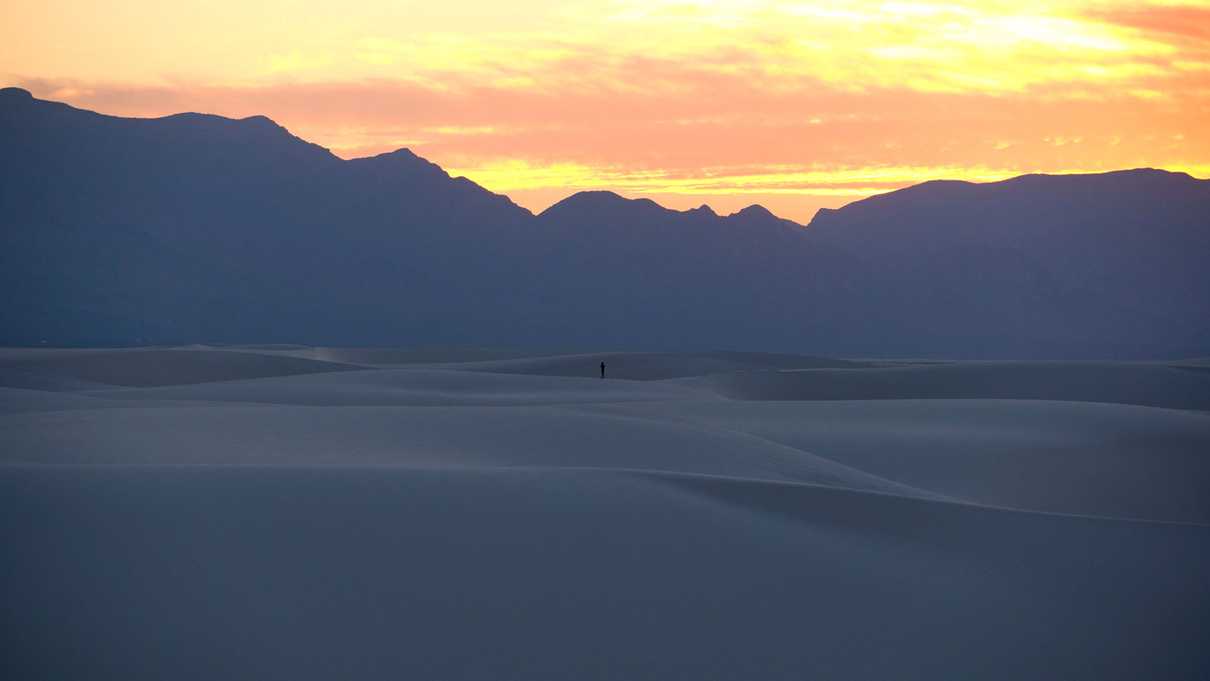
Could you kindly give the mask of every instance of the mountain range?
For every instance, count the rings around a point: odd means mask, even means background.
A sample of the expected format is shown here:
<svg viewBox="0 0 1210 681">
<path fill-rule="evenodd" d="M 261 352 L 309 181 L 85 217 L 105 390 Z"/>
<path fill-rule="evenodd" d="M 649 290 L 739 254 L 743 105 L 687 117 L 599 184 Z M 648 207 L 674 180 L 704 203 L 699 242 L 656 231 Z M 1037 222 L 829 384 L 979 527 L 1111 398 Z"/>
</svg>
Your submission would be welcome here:
<svg viewBox="0 0 1210 681">
<path fill-rule="evenodd" d="M 536 215 L 405 150 L 347 161 L 260 116 L 237 120 L 191 112 L 154 119 L 118 118 L 34 98 L 25 90 L 6 88 L 0 99 L 0 345 L 55 345 L 219 343 L 298 343 L 332 345 L 490 345 L 552 348 L 719 349 L 783 351 L 849 356 L 990 358 L 1152 358 L 1210 355 L 1210 181 L 1149 168 L 1088 175 L 1028 175 L 996 183 L 929 182 L 819 212 L 806 227 L 778 217 L 757 205 L 723 217 L 706 207 L 681 212 L 607 192 L 579 192 Z"/>
</svg>

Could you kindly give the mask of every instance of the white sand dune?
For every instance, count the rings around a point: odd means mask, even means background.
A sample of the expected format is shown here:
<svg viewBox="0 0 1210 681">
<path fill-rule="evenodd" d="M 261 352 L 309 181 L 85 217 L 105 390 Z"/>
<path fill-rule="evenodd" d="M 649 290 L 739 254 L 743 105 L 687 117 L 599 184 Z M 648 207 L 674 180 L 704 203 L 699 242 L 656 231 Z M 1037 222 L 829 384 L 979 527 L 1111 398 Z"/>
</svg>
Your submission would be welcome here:
<svg viewBox="0 0 1210 681">
<path fill-rule="evenodd" d="M 371 366 L 388 366 L 428 364 L 482 362 L 535 357 L 535 352 L 495 348 L 458 347 L 452 348 L 330 347 L 288 346 L 230 346 L 222 349 L 297 357 L 322 361 Z"/>
<path fill-rule="evenodd" d="M 693 424 L 754 435 L 949 498 L 995 506 L 1105 516 L 1210 523 L 1210 413 L 1115 404 L 1024 400 L 943 400 L 938 399 L 775 402 L 673 402 L 632 407 L 620 405 L 600 407 L 606 411 Z"/>
<path fill-rule="evenodd" d="M 0 415 L 14 413 L 58 411 L 76 409 L 92 410 L 112 406 L 129 406 L 128 402 L 115 402 L 60 390 L 41 390 L 7 387 L 0 387 Z"/>
<path fill-rule="evenodd" d="M 314 405 L 318 406 L 389 405 L 567 404 L 571 403 L 700 398 L 713 396 L 694 387 L 673 384 L 606 381 L 595 379 L 498 374 L 442 369 L 402 369 L 394 368 L 301 375 L 137 389 L 91 390 L 87 394 L 110 399 L 146 400 L 192 400 Z"/>
<path fill-rule="evenodd" d="M 733 480 L 549 471 L 120 467 L 7 470 L 0 484 L 7 511 L 0 536 L 12 548 L 5 579 L 7 618 L 25 633 L 5 662 L 42 678 L 327 678 L 559 679 L 1043 678 L 1062 679 L 1198 678 L 1210 662 L 1203 638 L 1210 534 L 1203 528 L 998 512 L 884 496 Z"/>
<path fill-rule="evenodd" d="M 139 349 L 51 351 L 33 349 L 29 350 L 7 350 L 0 354 L 0 385 L 10 385 L 5 379 L 10 375 L 22 376 L 39 375 L 47 378 L 90 384 L 129 386 L 159 386 L 347 370 L 355 367 L 331 362 L 261 353 L 203 349 Z"/>
<path fill-rule="evenodd" d="M 1203 626 L 1210 603 L 1210 374 L 1156 364 L 951 363 L 891 369 L 790 356 L 617 354 L 490 358 L 465 354 L 272 347 L 96 351 L 0 350 L 0 574 L 8 648 L 0 663 L 3 678 L 834 679 L 1197 679 L 1210 673 Z M 627 379 L 603 381 L 593 375 L 602 356 Z"/>
<path fill-rule="evenodd" d="M 985 399 L 1031 399 L 1106 402 L 1201 410 L 1210 409 L 1210 373 L 1157 363 L 1135 362 L 1003 362 L 958 362 L 916 366 L 855 369 L 826 369 L 794 371 L 744 372 L 690 379 L 689 384 L 709 386 L 729 398 L 752 400 L 852 400 L 928 398 Z"/>
<path fill-rule="evenodd" d="M 384 465 L 432 468 L 486 468 L 525 467 L 690 473 L 815 483 L 927 497 L 937 496 L 757 436 L 696 425 L 546 407 L 458 407 L 392 408 L 370 407 L 330 409 L 278 406 L 258 408 L 208 406 L 204 407 L 107 410 L 68 410 L 0 416 L 7 438 L 21 445 L 7 461 L 33 464 Z"/>
<path fill-rule="evenodd" d="M 607 377 L 628 380 L 658 380 L 732 372 L 773 369 L 847 368 L 869 366 L 873 363 L 795 355 L 745 352 L 681 353 L 629 353 L 574 354 L 517 358 L 463 364 L 460 369 L 503 373 L 591 377 L 601 361 L 607 362 Z"/>
</svg>

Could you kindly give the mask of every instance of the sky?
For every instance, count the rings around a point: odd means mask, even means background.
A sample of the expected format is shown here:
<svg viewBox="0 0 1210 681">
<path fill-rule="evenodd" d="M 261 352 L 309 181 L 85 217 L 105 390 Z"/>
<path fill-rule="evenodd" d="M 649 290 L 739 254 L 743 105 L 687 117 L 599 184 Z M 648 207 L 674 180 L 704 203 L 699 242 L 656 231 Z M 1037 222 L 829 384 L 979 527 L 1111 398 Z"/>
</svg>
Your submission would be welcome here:
<svg viewBox="0 0 1210 681">
<path fill-rule="evenodd" d="M 1148 166 L 1210 176 L 1210 2 L 1086 1 L 835 2 L 608 0 L 285 1 L 7 0 L 0 4 L 0 85 L 24 86 L 36 96 L 116 115 L 153 116 L 196 110 L 236 117 L 262 114 L 347 159 L 405 147 L 536 212 L 580 189 L 608 189 L 682 209 L 708 204 L 722 214 L 756 203 L 804 223 L 822 206 L 834 206 L 929 179 L 995 180 L 1030 172 L 1091 172 Z"/>
</svg>

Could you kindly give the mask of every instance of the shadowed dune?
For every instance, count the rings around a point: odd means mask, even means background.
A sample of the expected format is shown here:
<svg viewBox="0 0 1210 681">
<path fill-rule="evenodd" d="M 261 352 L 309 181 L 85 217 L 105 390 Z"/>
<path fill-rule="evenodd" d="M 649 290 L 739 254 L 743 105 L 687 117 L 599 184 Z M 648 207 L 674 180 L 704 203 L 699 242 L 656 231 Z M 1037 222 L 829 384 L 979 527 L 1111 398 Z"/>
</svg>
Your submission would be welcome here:
<svg viewBox="0 0 1210 681">
<path fill-rule="evenodd" d="M 39 390 L 13 387 L 0 387 L 0 416 L 13 413 L 62 411 L 76 409 L 99 409 L 113 406 L 126 407 L 130 406 L 130 402 L 121 400 L 108 400 L 87 395 L 68 392 L 61 388 L 54 390 L 43 389 Z"/>
<path fill-rule="evenodd" d="M 1210 375 L 1154 363 L 1110 362 L 958 362 L 916 366 L 853 370 L 838 369 L 735 373 L 688 381 L 687 385 L 707 386 L 730 398 L 752 400 L 854 400 L 925 398 L 978 399 L 1028 399 L 1106 402 L 1189 409 L 1210 409 Z"/>
<path fill-rule="evenodd" d="M 183 400 L 341 406 L 362 405 L 471 405 L 548 404 L 673 399 L 712 396 L 694 387 L 667 383 L 602 382 L 598 379 L 497 374 L 424 368 L 406 369 L 392 368 L 276 377 L 225 382 L 137 389 L 95 390 L 87 394 L 110 399 L 143 400 Z"/>
<path fill-rule="evenodd" d="M 607 377 L 630 380 L 660 380 L 719 373 L 768 369 L 854 368 L 873 365 L 865 362 L 822 358 L 789 354 L 742 352 L 683 353 L 631 353 L 576 354 L 512 359 L 467 364 L 459 368 L 489 372 L 560 376 L 594 376 L 599 362 L 607 362 Z"/>
<path fill-rule="evenodd" d="M 376 678 L 385 673 L 412 678 L 649 679 L 953 678 L 1016 679 L 1197 678 L 1207 667 L 1201 617 L 1210 600 L 1204 569 L 1210 556 L 1210 533 L 1204 528 L 999 512 L 878 495 L 733 480 L 564 471 L 120 467 L 8 469 L 0 480 L 6 512 L 0 522 L 0 540 L 12 548 L 3 585 L 7 624 L 20 625 L 24 640 L 1 663 L 20 678 Z"/>
<path fill-rule="evenodd" d="M 323 361 L 371 366 L 385 366 L 423 364 L 480 362 L 533 357 L 536 353 L 526 351 L 497 348 L 478 348 L 474 347 L 452 348 L 437 347 L 427 348 L 361 347 L 315 347 L 303 346 L 271 347 L 245 346 L 230 346 L 230 349 L 292 356 Z"/>
<path fill-rule="evenodd" d="M 1210 523 L 1210 413 L 1102 403 L 1019 400 L 874 400 L 779 402 L 679 402 L 638 406 L 604 404 L 598 409 L 663 421 L 668 420 L 749 434 L 803 451 L 949 499 L 994 506 L 1106 516 Z"/>
<path fill-rule="evenodd" d="M 358 367 L 331 362 L 258 353 L 210 349 L 131 349 L 105 350 L 0 350 L 0 384 L 24 387 L 21 382 L 34 376 L 61 380 L 65 386 L 73 385 L 102 384 L 124 386 L 153 386 L 185 384 L 346 370 Z"/>
</svg>

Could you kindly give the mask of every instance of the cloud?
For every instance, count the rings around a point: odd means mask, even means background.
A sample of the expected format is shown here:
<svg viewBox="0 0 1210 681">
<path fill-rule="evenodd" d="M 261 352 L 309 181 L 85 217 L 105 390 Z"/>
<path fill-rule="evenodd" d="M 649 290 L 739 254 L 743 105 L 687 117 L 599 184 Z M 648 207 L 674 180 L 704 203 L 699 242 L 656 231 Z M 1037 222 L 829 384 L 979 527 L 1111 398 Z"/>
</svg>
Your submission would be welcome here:
<svg viewBox="0 0 1210 681">
<path fill-rule="evenodd" d="M 25 30 L 0 43 L 9 78 L 42 96 L 113 114 L 148 116 L 195 109 L 236 117 L 263 114 L 348 158 L 406 147 L 496 189 L 547 198 L 575 188 L 607 187 L 668 197 L 773 197 L 802 218 L 820 204 L 937 176 L 976 179 L 1027 171 L 1098 170 L 1147 165 L 1181 170 L 1205 166 L 1210 156 L 1204 113 L 1210 106 L 1210 58 L 1203 34 L 1210 7 L 1022 0 L 815 3 L 754 0 L 613 0 L 524 0 L 520 16 L 484 2 L 476 13 L 432 3 L 402 11 L 396 3 L 368 2 L 338 11 L 319 3 L 307 8 L 308 24 L 293 16 L 249 24 L 243 6 L 216 0 L 207 16 L 181 22 L 169 5 L 146 9 L 158 32 L 134 30 L 130 16 L 99 14 L 70 32 L 49 1 L 44 15 L 5 16 Z M 111 50 L 83 50 L 99 34 L 114 36 Z M 899 169 L 893 179 L 869 179 L 886 168 Z M 173 70 L 187 56 L 194 74 Z"/>
<path fill-rule="evenodd" d="M 1161 40 L 1175 39 L 1202 42 L 1202 50 L 1208 49 L 1203 41 L 1210 40 L 1210 7 L 1194 5 L 1148 6 L 1130 5 L 1115 7 L 1093 7 L 1085 13 L 1087 17 L 1137 31 L 1144 34 L 1151 34 Z"/>
</svg>

